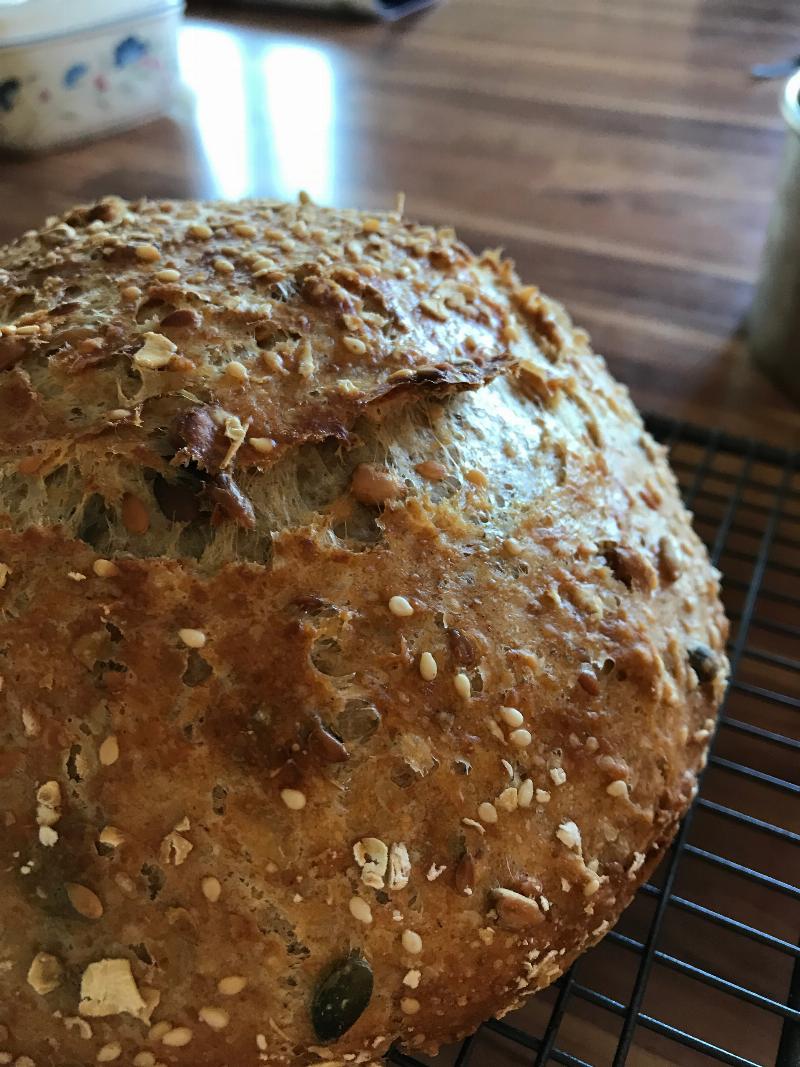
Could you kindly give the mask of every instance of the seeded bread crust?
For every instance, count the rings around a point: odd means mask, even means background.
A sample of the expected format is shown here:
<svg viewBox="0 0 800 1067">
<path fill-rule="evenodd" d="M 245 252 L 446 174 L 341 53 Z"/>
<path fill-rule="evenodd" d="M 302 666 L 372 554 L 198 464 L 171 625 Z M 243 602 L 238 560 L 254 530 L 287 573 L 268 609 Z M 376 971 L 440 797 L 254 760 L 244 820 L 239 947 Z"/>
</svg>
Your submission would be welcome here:
<svg viewBox="0 0 800 1067">
<path fill-rule="evenodd" d="M 610 928 L 665 849 L 692 797 L 726 680 L 726 629 L 716 576 L 682 506 L 662 449 L 648 437 L 628 397 L 559 306 L 518 281 L 511 263 L 493 252 L 476 257 L 448 231 L 413 225 L 399 217 L 257 201 L 237 205 L 106 200 L 72 211 L 0 252 L 0 1054 L 21 1067 L 75 1067 L 100 1061 L 201 1067 L 376 1063 L 393 1042 L 431 1053 L 551 982 Z"/>
</svg>

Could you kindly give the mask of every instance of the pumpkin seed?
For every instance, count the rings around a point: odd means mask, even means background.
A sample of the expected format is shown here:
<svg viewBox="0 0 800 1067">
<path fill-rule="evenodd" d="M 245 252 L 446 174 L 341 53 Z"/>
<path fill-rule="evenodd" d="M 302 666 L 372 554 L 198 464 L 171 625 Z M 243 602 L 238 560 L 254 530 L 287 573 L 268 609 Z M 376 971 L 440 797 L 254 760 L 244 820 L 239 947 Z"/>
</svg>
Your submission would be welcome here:
<svg viewBox="0 0 800 1067">
<path fill-rule="evenodd" d="M 372 996 L 374 981 L 370 965 L 363 957 L 350 955 L 334 964 L 318 984 L 311 1007 L 311 1019 L 316 1036 L 320 1041 L 327 1042 L 336 1040 L 352 1027 L 367 1007 Z"/>
</svg>

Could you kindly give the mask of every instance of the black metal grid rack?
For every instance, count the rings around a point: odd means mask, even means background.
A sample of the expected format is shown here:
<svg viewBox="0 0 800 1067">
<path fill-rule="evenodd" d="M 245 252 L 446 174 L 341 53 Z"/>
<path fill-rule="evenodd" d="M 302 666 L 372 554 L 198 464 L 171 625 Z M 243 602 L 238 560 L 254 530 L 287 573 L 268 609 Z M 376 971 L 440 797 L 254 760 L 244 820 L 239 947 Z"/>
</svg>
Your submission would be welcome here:
<svg viewBox="0 0 800 1067">
<path fill-rule="evenodd" d="M 686 502 L 717 566 L 722 570 L 724 596 L 731 624 L 729 652 L 733 673 L 699 795 L 666 857 L 612 932 L 555 984 L 504 1020 L 486 1023 L 475 1036 L 433 1060 L 392 1052 L 390 1062 L 400 1067 L 540 1067 L 551 1062 L 579 1067 L 731 1064 L 737 1067 L 800 1067 L 800 618 L 800 455 L 655 416 L 646 419 L 651 433 L 666 445 Z"/>
</svg>

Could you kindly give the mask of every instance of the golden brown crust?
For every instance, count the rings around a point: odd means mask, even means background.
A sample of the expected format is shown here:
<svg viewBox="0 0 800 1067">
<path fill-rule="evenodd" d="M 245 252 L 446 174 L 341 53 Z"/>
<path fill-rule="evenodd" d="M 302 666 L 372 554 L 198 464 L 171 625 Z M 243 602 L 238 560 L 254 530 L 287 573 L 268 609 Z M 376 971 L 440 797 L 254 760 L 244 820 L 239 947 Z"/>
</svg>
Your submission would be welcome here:
<svg viewBox="0 0 800 1067">
<path fill-rule="evenodd" d="M 243 336 L 244 316 L 222 308 L 228 284 L 218 270 L 205 276 L 177 327 L 195 332 L 181 350 L 192 389 L 159 376 L 134 416 L 109 431 L 104 417 L 147 325 L 119 316 L 108 295 L 119 280 L 146 290 L 126 241 L 82 274 L 105 348 L 83 351 L 93 362 L 69 377 L 61 324 L 20 355 L 18 332 L 6 333 L 0 395 L 6 523 L 0 530 L 0 664 L 2 864 L 0 1050 L 44 1066 L 123 1059 L 139 1067 L 372 1062 L 394 1041 L 431 1051 L 550 982 L 611 926 L 668 842 L 692 795 L 725 678 L 725 626 L 714 573 L 681 505 L 662 451 L 646 435 L 629 401 L 558 306 L 517 283 L 512 267 L 490 254 L 478 262 L 449 235 L 417 230 L 397 220 L 299 208 L 122 205 L 114 200 L 78 210 L 66 222 L 79 234 L 138 231 L 182 274 L 224 253 L 240 300 L 242 250 L 282 226 L 332 260 L 304 273 L 277 237 L 269 254 L 298 287 L 284 312 L 313 343 L 314 372 L 254 382 L 255 352 L 240 359 L 248 375 L 234 387 L 198 368 L 204 344 L 216 353 Z M 360 396 L 338 390 L 340 313 L 325 283 L 346 259 L 358 278 L 345 292 L 381 291 L 436 374 L 434 395 L 409 378 L 403 405 L 384 403 L 396 348 L 375 339 L 347 368 Z M 48 239 L 31 237 L 3 254 L 11 278 L 6 310 L 36 279 L 35 303 L 44 294 Z M 410 311 L 453 277 L 476 289 L 477 317 Z M 337 1041 L 313 1030 L 336 1021 L 337 978 L 343 974 L 365 1008 Z M 197 238 L 205 252 L 169 244 L 169 234 L 227 216 L 223 236 Z M 236 417 L 246 432 L 227 463 L 218 435 Z M 387 260 L 372 262 L 363 249 L 373 233 L 393 248 Z M 187 530 L 203 526 L 202 552 L 181 553 Z M 101 532 L 87 518 L 86 501 L 104 497 Z M 482 341 L 454 358 L 464 331 L 478 329 Z M 428 245 L 423 254 L 397 245 L 401 234 Z M 335 1001 L 320 1025 L 320 988 Z M 335 244 L 313 235 L 324 230 L 345 235 Z M 279 443 L 259 454 L 251 438 Z M 417 254 L 425 269 L 401 273 Z M 49 300 L 70 297 L 51 282 Z M 333 434 L 347 446 L 314 443 Z"/>
</svg>

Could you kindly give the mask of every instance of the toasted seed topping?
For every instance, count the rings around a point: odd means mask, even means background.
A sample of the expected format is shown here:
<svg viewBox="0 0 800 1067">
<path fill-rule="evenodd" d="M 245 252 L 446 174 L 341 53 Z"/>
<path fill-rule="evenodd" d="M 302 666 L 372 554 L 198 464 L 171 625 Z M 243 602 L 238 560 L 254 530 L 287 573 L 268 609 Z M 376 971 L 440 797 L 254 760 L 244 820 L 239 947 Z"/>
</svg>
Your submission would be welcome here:
<svg viewBox="0 0 800 1067">
<path fill-rule="evenodd" d="M 186 647 L 194 649 L 200 649 L 204 647 L 206 643 L 206 634 L 199 630 L 190 628 L 183 628 L 178 631 L 178 635 L 180 639 Z"/>
<path fill-rule="evenodd" d="M 133 494 L 125 493 L 122 500 L 121 515 L 124 526 L 130 534 L 143 535 L 148 531 L 150 523 L 149 513 L 143 502 Z"/>
<path fill-rule="evenodd" d="M 541 924 L 545 918 L 539 906 L 536 901 L 517 892 L 506 888 L 497 888 L 491 893 L 500 924 L 508 929 L 517 930 Z"/>
<path fill-rule="evenodd" d="M 482 802 L 478 808 L 478 816 L 481 821 L 488 824 L 492 824 L 498 822 L 498 814 L 494 804 L 487 802 Z"/>
<path fill-rule="evenodd" d="M 366 350 L 366 344 L 359 338 L 351 336 L 344 336 L 342 339 L 343 343 L 348 350 L 354 354 L 359 355 L 365 354 Z"/>
<path fill-rule="evenodd" d="M 148 1051 L 143 1051 L 136 1055 L 133 1060 L 133 1067 L 155 1067 L 156 1061 L 154 1054 Z"/>
<path fill-rule="evenodd" d="M 207 876 L 202 879 L 201 887 L 203 894 L 208 901 L 214 903 L 220 899 L 222 889 L 220 881 L 214 876 Z"/>
<path fill-rule="evenodd" d="M 459 673 L 454 676 L 454 687 L 458 696 L 463 700 L 469 700 L 471 696 L 471 683 L 469 677 L 463 673 Z"/>
<path fill-rule="evenodd" d="M 551 799 L 551 795 L 548 791 L 537 788 L 535 794 L 535 796 L 537 803 L 544 804 L 548 803 Z"/>
<path fill-rule="evenodd" d="M 213 262 L 214 270 L 218 273 L 227 275 L 233 273 L 235 269 L 233 264 L 229 260 L 224 257 L 216 257 Z"/>
<path fill-rule="evenodd" d="M 118 761 L 120 753 L 118 739 L 113 735 L 106 738 L 101 744 L 98 751 L 98 758 L 102 766 L 110 766 Z"/>
<path fill-rule="evenodd" d="M 221 978 L 217 984 L 217 991 L 224 996 L 235 996 L 244 990 L 247 985 L 247 978 L 237 975 L 233 975 Z"/>
<path fill-rule="evenodd" d="M 532 736 L 530 731 L 524 728 L 522 728 L 513 730 L 509 736 L 509 740 L 514 747 L 523 748 L 528 747 L 532 742 Z"/>
<path fill-rule="evenodd" d="M 420 674 L 424 680 L 429 682 L 434 680 L 437 676 L 438 671 L 438 667 L 435 659 L 431 653 L 426 651 L 421 654 L 419 662 L 419 670 Z"/>
<path fill-rule="evenodd" d="M 112 1042 L 106 1044 L 99 1049 L 96 1059 L 98 1063 L 112 1062 L 120 1057 L 122 1053 L 122 1046 L 117 1042 Z"/>
<path fill-rule="evenodd" d="M 362 898 L 358 896 L 353 896 L 349 902 L 349 909 L 352 916 L 360 922 L 366 924 L 371 924 L 373 920 L 371 909 L 368 903 Z"/>
<path fill-rule="evenodd" d="M 575 822 L 570 820 L 560 825 L 556 832 L 557 838 L 568 848 L 578 851 L 581 849 L 581 836 L 580 831 Z"/>
<path fill-rule="evenodd" d="M 133 361 L 136 366 L 148 370 L 158 370 L 168 366 L 177 351 L 177 346 L 168 338 L 161 334 L 147 331 L 144 335 L 144 345 L 133 355 Z"/>
<path fill-rule="evenodd" d="M 518 792 L 516 787 L 510 786 L 504 790 L 495 800 L 495 806 L 506 812 L 511 812 L 517 809 L 518 803 Z"/>
<path fill-rule="evenodd" d="M 415 470 L 422 477 L 430 481 L 438 482 L 444 479 L 447 474 L 447 470 L 444 465 L 436 461 L 429 460 L 420 463 L 415 466 Z"/>
<path fill-rule="evenodd" d="M 246 381 L 249 377 L 249 373 L 246 366 L 237 360 L 231 360 L 225 367 L 225 373 L 230 377 L 239 381 Z"/>
<path fill-rule="evenodd" d="M 417 989 L 419 985 L 421 977 L 421 972 L 415 968 L 406 973 L 403 979 L 403 984 L 412 989 Z"/>
<path fill-rule="evenodd" d="M 511 728 L 521 727 L 524 721 L 524 717 L 518 709 L 511 707 L 504 706 L 499 709 L 498 714 L 504 723 Z"/>
<path fill-rule="evenodd" d="M 182 1047 L 188 1045 L 191 1041 L 193 1037 L 193 1033 L 190 1028 L 183 1026 L 179 1026 L 168 1030 L 161 1038 L 162 1044 L 169 1047 Z"/>
<path fill-rule="evenodd" d="M 148 262 L 154 262 L 160 259 L 160 253 L 156 247 L 151 244 L 143 244 L 137 246 L 135 250 L 136 256 L 143 261 Z"/>
<path fill-rule="evenodd" d="M 276 442 L 270 438 L 264 437 L 250 437 L 247 442 L 254 450 L 262 454 L 266 454 L 274 450 L 276 446 Z"/>
<path fill-rule="evenodd" d="M 230 1021 L 230 1016 L 225 1010 L 217 1007 L 209 1006 L 202 1007 L 198 1014 L 199 1020 L 207 1025 L 213 1030 L 221 1030 L 227 1027 Z"/>
<path fill-rule="evenodd" d="M 156 272 L 155 277 L 158 281 L 166 283 L 176 282 L 180 280 L 180 275 L 179 271 L 173 268 L 166 268 Z"/>
<path fill-rule="evenodd" d="M 280 794 L 282 799 L 287 808 L 294 811 L 299 811 L 306 807 L 306 796 L 302 791 L 290 788 L 284 788 Z"/>
<path fill-rule="evenodd" d="M 366 837 L 356 843 L 353 848 L 354 856 L 362 871 L 362 881 L 372 888 L 379 889 L 384 888 L 384 876 L 387 870 L 389 853 L 387 846 L 382 840 L 372 837 Z"/>
<path fill-rule="evenodd" d="M 408 997 L 402 998 L 400 1003 L 401 1009 L 404 1014 L 411 1015 L 417 1014 L 420 1010 L 420 1003 L 417 999 Z"/>
<path fill-rule="evenodd" d="M 187 230 L 188 234 L 193 237 L 204 240 L 211 238 L 213 232 L 209 226 L 203 223 L 192 223 Z"/>
<path fill-rule="evenodd" d="M 106 958 L 90 964 L 84 970 L 81 980 L 79 1014 L 84 1017 L 101 1018 L 117 1014 L 126 1013 L 147 1021 L 149 1017 L 149 1010 L 137 987 L 132 973 L 130 961 L 126 958 Z"/>
<path fill-rule="evenodd" d="M 106 559 L 96 559 L 93 564 L 93 571 L 95 575 L 101 578 L 112 578 L 118 576 L 120 572 L 116 564 Z"/>
<path fill-rule="evenodd" d="M 396 891 L 406 887 L 410 878 L 411 868 L 410 858 L 405 843 L 400 842 L 391 844 L 389 856 L 387 889 Z"/>
<path fill-rule="evenodd" d="M 420 935 L 414 931 L 407 929 L 403 932 L 401 940 L 403 948 L 407 953 L 414 955 L 421 953 L 423 945 Z"/>
<path fill-rule="evenodd" d="M 525 779 L 518 788 L 518 805 L 522 808 L 529 808 L 532 802 L 534 793 L 534 787 L 533 782 L 529 779 Z"/>
<path fill-rule="evenodd" d="M 414 609 L 410 602 L 405 597 L 398 595 L 394 595 L 389 600 L 388 605 L 390 612 L 397 617 L 411 617 L 414 613 Z"/>
<path fill-rule="evenodd" d="M 519 541 L 513 538 L 508 538 L 503 541 L 502 546 L 503 554 L 507 557 L 511 558 L 518 557 L 522 552 L 522 546 Z"/>
<path fill-rule="evenodd" d="M 53 847 L 58 841 L 58 833 L 53 828 L 46 826 L 41 826 L 38 831 L 38 837 L 41 844 L 45 847 Z"/>
<path fill-rule="evenodd" d="M 550 768 L 549 775 L 554 785 L 559 786 L 563 785 L 567 780 L 566 772 L 560 767 Z"/>
<path fill-rule="evenodd" d="M 67 895 L 74 909 L 85 918 L 96 920 L 102 917 L 104 910 L 101 900 L 90 888 L 77 883 L 66 883 L 65 887 Z"/>
<path fill-rule="evenodd" d="M 620 779 L 611 782 L 606 789 L 607 794 L 613 797 L 620 798 L 628 798 L 629 794 L 628 786 L 625 780 Z"/>
</svg>

